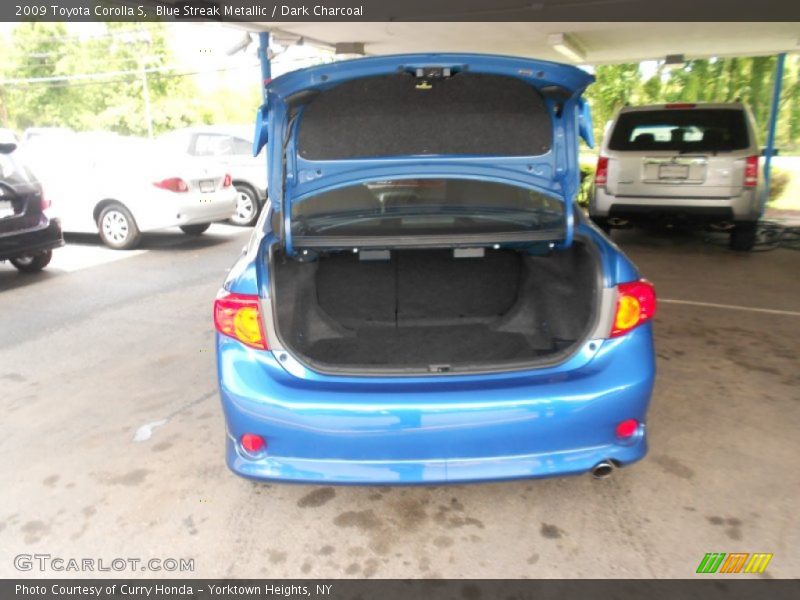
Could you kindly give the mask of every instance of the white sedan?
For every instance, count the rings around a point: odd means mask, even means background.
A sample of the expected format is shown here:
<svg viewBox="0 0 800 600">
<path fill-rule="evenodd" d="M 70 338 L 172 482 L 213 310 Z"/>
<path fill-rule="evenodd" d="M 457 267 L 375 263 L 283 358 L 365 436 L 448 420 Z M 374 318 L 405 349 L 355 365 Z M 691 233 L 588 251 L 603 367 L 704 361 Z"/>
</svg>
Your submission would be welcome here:
<svg viewBox="0 0 800 600">
<path fill-rule="evenodd" d="M 117 249 L 131 249 L 141 241 L 141 233 L 178 226 L 188 235 L 201 235 L 212 222 L 229 219 L 236 210 L 237 194 L 230 175 L 219 165 L 173 154 L 156 142 L 139 138 L 75 134 L 69 138 L 54 140 L 38 140 L 35 146 L 26 149 L 34 170 L 43 184 L 46 196 L 53 202 L 53 212 L 60 217 L 64 231 L 97 233 L 108 246 Z"/>
</svg>

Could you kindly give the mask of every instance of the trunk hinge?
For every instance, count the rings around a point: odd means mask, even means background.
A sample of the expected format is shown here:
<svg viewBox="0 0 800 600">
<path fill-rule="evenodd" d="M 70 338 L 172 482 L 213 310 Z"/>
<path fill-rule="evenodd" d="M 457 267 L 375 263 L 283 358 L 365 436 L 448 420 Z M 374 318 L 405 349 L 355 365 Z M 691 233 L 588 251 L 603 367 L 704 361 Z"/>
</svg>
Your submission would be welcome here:
<svg viewBox="0 0 800 600">
<path fill-rule="evenodd" d="M 294 142 L 292 136 L 292 130 L 295 124 L 298 112 L 294 112 L 289 118 L 286 129 L 285 138 L 282 146 L 282 186 L 281 209 L 282 213 L 281 218 L 282 230 L 281 235 L 283 242 L 285 254 L 293 257 L 295 253 L 293 245 L 291 222 L 291 208 L 286 201 L 287 182 L 293 181 L 295 172 L 294 149 Z"/>
</svg>

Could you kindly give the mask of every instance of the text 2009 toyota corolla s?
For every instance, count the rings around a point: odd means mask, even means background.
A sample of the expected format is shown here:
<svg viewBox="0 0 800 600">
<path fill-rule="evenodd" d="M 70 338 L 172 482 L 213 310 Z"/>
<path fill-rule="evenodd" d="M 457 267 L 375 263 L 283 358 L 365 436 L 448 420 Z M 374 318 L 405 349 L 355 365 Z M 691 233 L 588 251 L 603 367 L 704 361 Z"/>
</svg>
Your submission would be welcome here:
<svg viewBox="0 0 800 600">
<path fill-rule="evenodd" d="M 299 482 L 386 484 L 483 481 L 587 473 L 602 476 L 642 458 L 646 452 L 646 415 L 654 380 L 653 318 L 656 305 L 654 290 L 622 252 L 585 218 L 574 204 L 579 182 L 578 141 L 593 143 L 589 110 L 580 96 L 593 77 L 572 66 L 518 58 L 463 54 L 423 54 L 366 58 L 294 71 L 271 81 L 257 129 L 258 144 L 268 143 L 270 204 L 257 225 L 249 245 L 230 272 L 214 304 L 219 385 L 227 430 L 227 463 L 235 473 L 250 478 Z"/>
</svg>

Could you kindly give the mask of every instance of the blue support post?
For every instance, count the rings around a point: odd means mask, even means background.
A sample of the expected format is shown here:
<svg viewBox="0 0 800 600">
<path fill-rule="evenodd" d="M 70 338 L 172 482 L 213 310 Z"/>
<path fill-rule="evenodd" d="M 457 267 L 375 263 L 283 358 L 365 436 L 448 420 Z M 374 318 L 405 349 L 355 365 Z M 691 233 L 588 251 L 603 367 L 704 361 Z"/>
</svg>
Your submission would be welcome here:
<svg viewBox="0 0 800 600">
<path fill-rule="evenodd" d="M 259 49 L 258 54 L 261 66 L 262 84 L 262 95 L 266 101 L 266 86 L 271 80 L 271 60 L 269 54 L 269 50 L 270 36 L 269 32 L 259 32 Z"/>
<path fill-rule="evenodd" d="M 764 193 L 761 199 L 761 213 L 763 214 L 770 193 L 771 175 L 771 164 L 775 146 L 775 136 L 779 110 L 785 59 L 786 55 L 784 52 L 777 55 L 770 115 L 765 152 L 764 179 L 765 180 Z"/>
</svg>

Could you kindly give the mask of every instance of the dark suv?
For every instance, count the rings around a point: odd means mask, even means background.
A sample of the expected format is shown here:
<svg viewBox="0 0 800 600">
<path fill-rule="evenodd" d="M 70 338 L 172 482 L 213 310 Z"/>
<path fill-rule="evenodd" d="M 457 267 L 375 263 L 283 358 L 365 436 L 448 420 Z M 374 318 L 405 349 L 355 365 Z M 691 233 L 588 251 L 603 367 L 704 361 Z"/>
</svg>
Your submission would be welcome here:
<svg viewBox="0 0 800 600">
<path fill-rule="evenodd" d="M 35 272 L 44 268 L 51 260 L 52 250 L 64 244 L 60 223 L 57 219 L 50 219 L 44 212 L 50 203 L 44 198 L 41 185 L 22 162 L 16 149 L 16 141 L 9 133 L 0 131 L 0 261 L 8 260 L 21 272 Z"/>
</svg>

